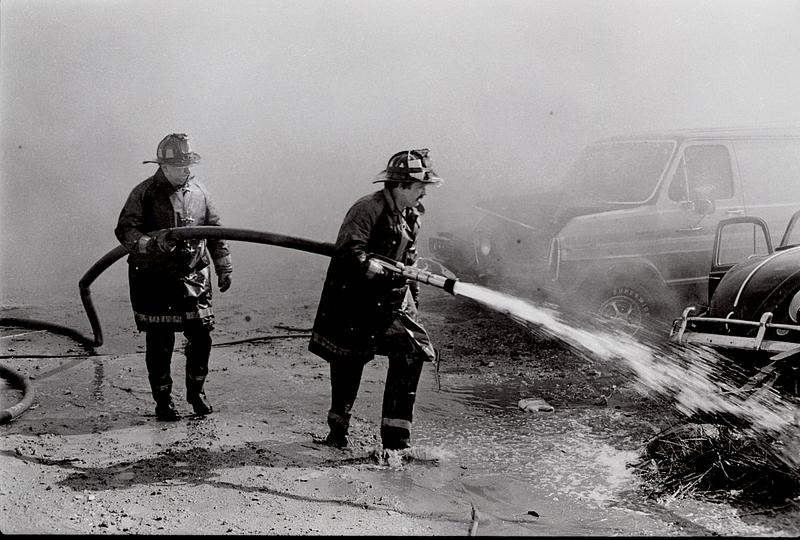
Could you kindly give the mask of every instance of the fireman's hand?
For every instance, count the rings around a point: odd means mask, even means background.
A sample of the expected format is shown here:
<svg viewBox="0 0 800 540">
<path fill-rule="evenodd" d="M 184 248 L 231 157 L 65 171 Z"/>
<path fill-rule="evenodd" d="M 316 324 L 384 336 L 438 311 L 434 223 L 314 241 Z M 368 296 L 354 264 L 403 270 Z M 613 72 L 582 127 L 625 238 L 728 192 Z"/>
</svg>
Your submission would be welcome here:
<svg viewBox="0 0 800 540">
<path fill-rule="evenodd" d="M 230 288 L 232 281 L 230 272 L 223 272 L 218 275 L 218 287 L 221 292 L 225 292 Z"/>
<path fill-rule="evenodd" d="M 174 250 L 176 246 L 176 241 L 171 236 L 171 231 L 167 229 L 166 230 L 162 230 L 153 235 L 149 243 L 150 251 L 157 252 L 166 253 Z"/>
<path fill-rule="evenodd" d="M 383 266 L 373 259 L 369 259 L 366 272 L 367 278 L 373 278 L 379 275 L 384 275 L 386 272 Z"/>
<path fill-rule="evenodd" d="M 419 282 L 410 282 L 409 285 L 409 290 L 415 305 L 419 309 Z"/>
</svg>

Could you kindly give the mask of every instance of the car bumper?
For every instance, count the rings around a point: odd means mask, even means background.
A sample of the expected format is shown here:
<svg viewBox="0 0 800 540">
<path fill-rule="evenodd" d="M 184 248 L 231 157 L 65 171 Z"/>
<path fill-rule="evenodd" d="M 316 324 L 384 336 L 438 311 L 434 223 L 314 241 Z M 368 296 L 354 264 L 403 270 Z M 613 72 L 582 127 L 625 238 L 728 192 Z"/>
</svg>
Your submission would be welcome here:
<svg viewBox="0 0 800 540">
<path fill-rule="evenodd" d="M 715 348 L 776 353 L 800 352 L 800 325 L 790 325 L 771 322 L 773 316 L 771 312 L 764 313 L 758 321 L 698 316 L 692 316 L 697 310 L 693 307 L 687 307 L 680 318 L 675 320 L 670 335 L 670 340 L 677 343 L 707 345 Z M 784 332 L 786 339 L 765 339 L 768 329 Z M 737 331 L 742 332 L 754 328 L 758 329 L 756 335 L 749 337 L 734 335 Z M 723 327 L 730 332 L 725 334 L 709 330 L 710 326 Z"/>
</svg>

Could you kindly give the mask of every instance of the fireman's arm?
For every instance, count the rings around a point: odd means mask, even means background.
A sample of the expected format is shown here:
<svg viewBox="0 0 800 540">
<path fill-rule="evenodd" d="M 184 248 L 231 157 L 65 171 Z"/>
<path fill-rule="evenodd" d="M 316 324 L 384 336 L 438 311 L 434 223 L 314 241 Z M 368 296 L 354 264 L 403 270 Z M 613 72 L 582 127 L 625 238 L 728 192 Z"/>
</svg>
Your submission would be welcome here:
<svg viewBox="0 0 800 540">
<path fill-rule="evenodd" d="M 151 236 L 145 229 L 143 217 L 143 203 L 144 185 L 138 185 L 129 195 L 120 213 L 114 232 L 119 242 L 125 247 L 128 252 L 146 254 L 171 252 L 175 246 L 167 231 Z"/>
<path fill-rule="evenodd" d="M 371 265 L 368 250 L 368 244 L 374 227 L 379 215 L 379 209 L 372 208 L 368 203 L 362 201 L 350 208 L 341 226 L 337 238 L 334 256 L 341 261 L 348 272 L 366 277 L 370 277 L 376 273 L 382 273 L 382 270 Z"/>
<path fill-rule="evenodd" d="M 231 275 L 233 271 L 233 267 L 228 242 L 223 239 L 208 239 L 207 244 L 212 260 L 218 280 L 218 287 L 220 292 L 224 292 L 230 288 L 232 282 Z M 205 224 L 213 226 L 221 226 L 219 214 L 208 192 L 204 190 L 206 201 L 206 209 Z"/>
</svg>

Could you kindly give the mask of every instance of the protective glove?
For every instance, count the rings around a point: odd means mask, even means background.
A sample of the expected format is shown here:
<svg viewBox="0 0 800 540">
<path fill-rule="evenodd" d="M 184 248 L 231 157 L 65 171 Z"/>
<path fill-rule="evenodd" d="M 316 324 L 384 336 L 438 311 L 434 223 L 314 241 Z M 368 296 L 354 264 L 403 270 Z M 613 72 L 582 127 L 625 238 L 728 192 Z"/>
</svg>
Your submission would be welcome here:
<svg viewBox="0 0 800 540">
<path fill-rule="evenodd" d="M 168 253 L 174 250 L 176 246 L 176 241 L 171 236 L 171 232 L 168 228 L 157 232 L 153 235 L 149 243 L 150 250 L 154 252 Z"/>
<path fill-rule="evenodd" d="M 225 292 L 230 288 L 232 281 L 230 272 L 223 272 L 218 275 L 218 287 L 221 292 Z"/>
<path fill-rule="evenodd" d="M 413 300 L 418 310 L 419 308 L 419 282 L 409 282 L 409 289 Z"/>
<path fill-rule="evenodd" d="M 373 259 L 369 259 L 368 262 L 366 272 L 367 278 L 371 279 L 378 275 L 382 275 L 387 274 L 383 266 Z"/>
</svg>

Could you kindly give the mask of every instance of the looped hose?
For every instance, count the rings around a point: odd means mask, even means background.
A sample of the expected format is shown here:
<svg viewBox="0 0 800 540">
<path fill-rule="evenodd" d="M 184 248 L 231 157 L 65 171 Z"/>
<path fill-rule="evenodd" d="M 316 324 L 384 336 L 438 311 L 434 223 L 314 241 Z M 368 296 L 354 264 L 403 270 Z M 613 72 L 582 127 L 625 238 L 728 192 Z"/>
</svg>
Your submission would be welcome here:
<svg viewBox="0 0 800 540">
<path fill-rule="evenodd" d="M 232 240 L 273 245 L 329 256 L 333 256 L 335 249 L 334 244 L 316 241 L 290 236 L 259 231 L 215 226 L 197 226 L 195 227 L 180 227 L 165 229 L 175 240 L 207 238 Z M 96 262 L 84 275 L 79 281 L 79 290 L 82 302 L 94 334 L 93 347 L 100 347 L 103 343 L 102 327 L 91 296 L 90 286 L 98 276 L 114 263 L 128 253 L 121 244 L 110 251 Z M 154 231 L 148 235 L 153 236 L 160 231 Z"/>
<path fill-rule="evenodd" d="M 18 372 L 0 363 L 0 376 L 10 381 L 13 387 L 23 391 L 23 396 L 22 400 L 12 406 L 0 411 L 0 424 L 5 424 L 10 422 L 21 414 L 30 407 L 33 402 L 35 392 L 29 379 Z"/>
</svg>

